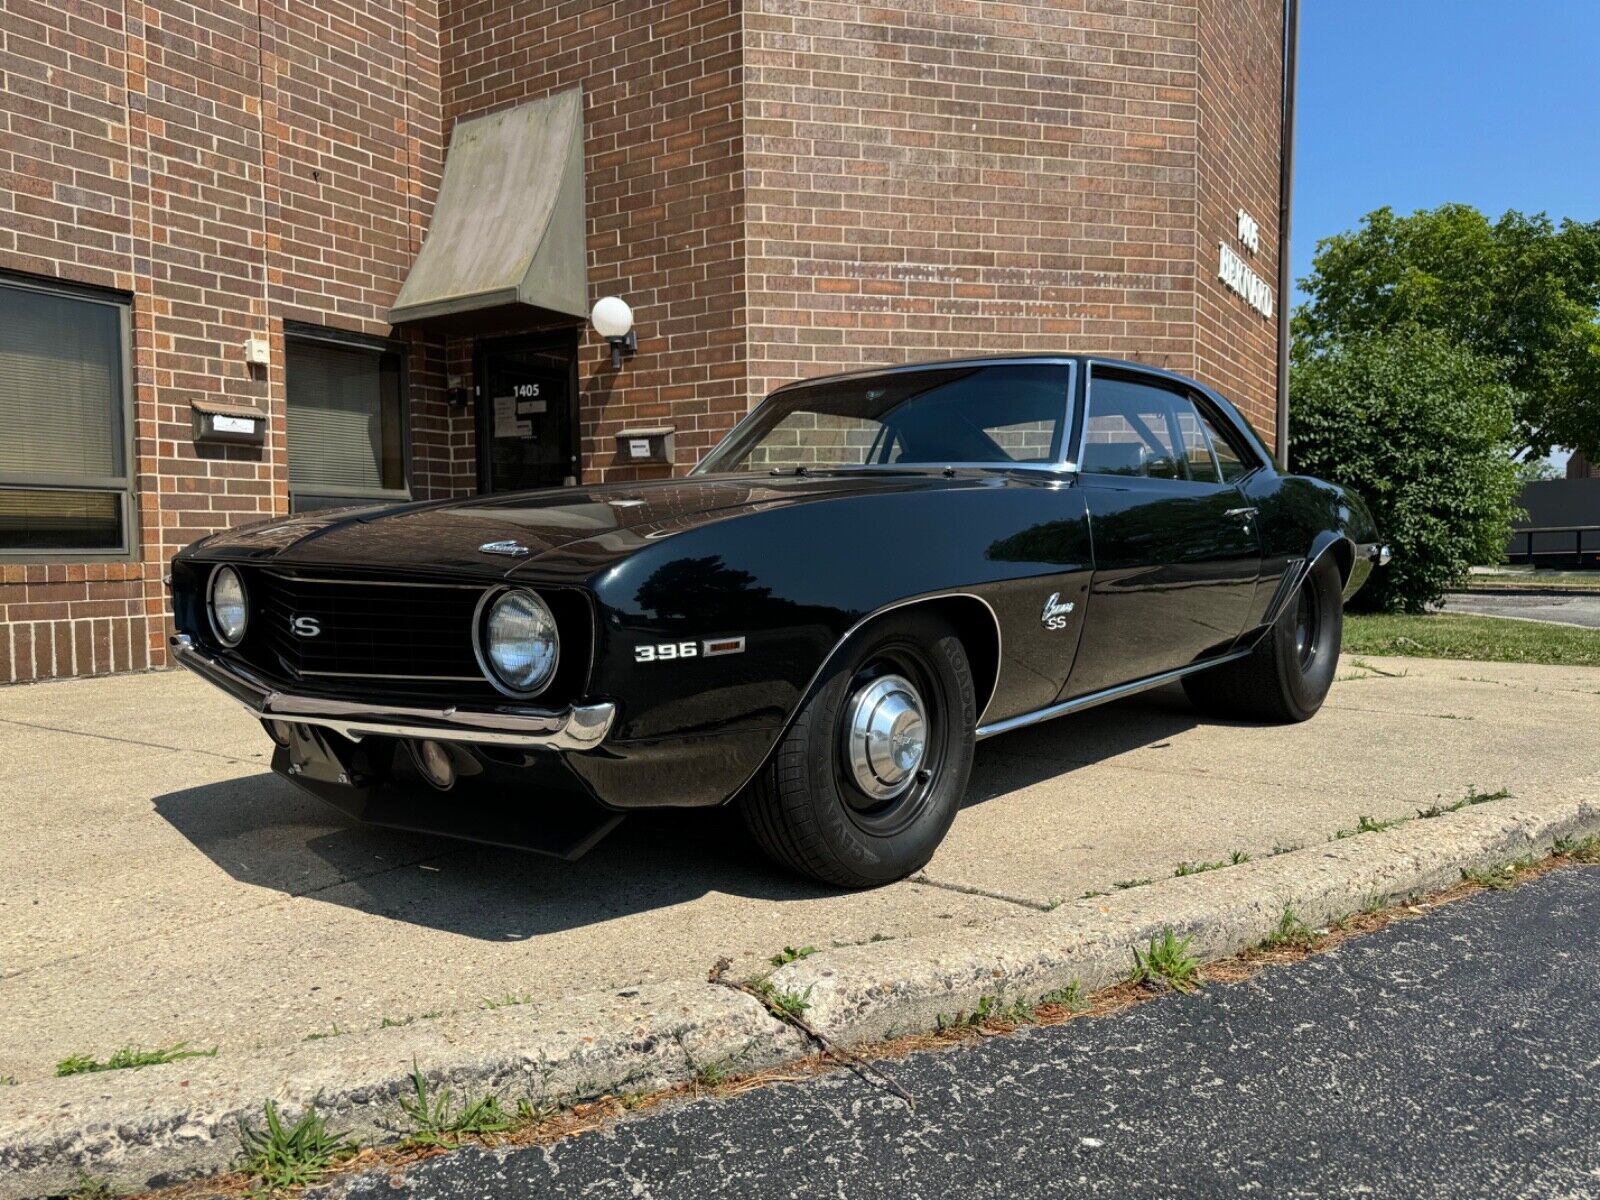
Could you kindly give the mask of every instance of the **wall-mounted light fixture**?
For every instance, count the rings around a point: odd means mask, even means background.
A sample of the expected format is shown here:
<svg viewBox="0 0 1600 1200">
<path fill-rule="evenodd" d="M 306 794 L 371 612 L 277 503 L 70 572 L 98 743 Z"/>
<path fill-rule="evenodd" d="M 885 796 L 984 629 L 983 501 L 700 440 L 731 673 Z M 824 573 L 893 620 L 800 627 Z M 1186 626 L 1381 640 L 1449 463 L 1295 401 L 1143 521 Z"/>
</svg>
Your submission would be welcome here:
<svg viewBox="0 0 1600 1200">
<path fill-rule="evenodd" d="M 611 348 L 611 363 L 613 370 L 621 368 L 623 351 L 631 353 L 637 350 L 637 340 L 631 307 L 619 297 L 608 296 L 600 298 L 593 306 L 590 319 L 595 331 L 609 343 Z"/>
</svg>

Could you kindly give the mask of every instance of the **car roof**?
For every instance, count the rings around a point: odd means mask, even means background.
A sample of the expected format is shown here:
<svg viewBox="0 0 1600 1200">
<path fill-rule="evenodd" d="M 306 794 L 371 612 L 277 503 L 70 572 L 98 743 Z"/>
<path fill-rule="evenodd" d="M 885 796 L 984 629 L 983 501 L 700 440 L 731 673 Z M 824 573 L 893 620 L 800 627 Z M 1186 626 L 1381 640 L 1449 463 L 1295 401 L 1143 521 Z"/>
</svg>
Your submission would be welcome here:
<svg viewBox="0 0 1600 1200">
<path fill-rule="evenodd" d="M 1015 364 L 1019 365 L 1049 363 L 1122 369 L 1155 377 L 1183 387 L 1197 390 L 1210 398 L 1237 432 L 1245 438 L 1265 464 L 1272 465 L 1272 456 L 1252 427 L 1231 400 L 1197 380 L 1168 369 L 1137 361 L 1100 355 L 1038 352 L 971 356 L 883 365 L 812 377 L 788 383 L 768 393 L 768 398 L 794 390 L 824 384 L 925 370 Z"/>
<path fill-rule="evenodd" d="M 776 389 L 771 394 L 832 382 L 925 370 L 1015 364 L 1057 363 L 1062 364 L 1087 364 L 1132 370 L 1159 376 L 1189 386 L 1202 386 L 1196 380 L 1164 368 L 1136 361 L 1092 354 L 1035 352 L 968 356 L 879 365 L 795 380 Z"/>
</svg>

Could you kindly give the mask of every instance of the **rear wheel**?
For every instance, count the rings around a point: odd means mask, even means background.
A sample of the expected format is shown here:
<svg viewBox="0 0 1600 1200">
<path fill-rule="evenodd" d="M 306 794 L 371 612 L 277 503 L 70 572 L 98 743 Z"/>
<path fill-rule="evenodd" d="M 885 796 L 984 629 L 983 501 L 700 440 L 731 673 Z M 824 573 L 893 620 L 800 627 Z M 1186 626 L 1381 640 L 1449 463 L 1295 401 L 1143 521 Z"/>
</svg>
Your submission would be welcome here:
<svg viewBox="0 0 1600 1200">
<path fill-rule="evenodd" d="M 1305 721 L 1319 709 L 1333 681 L 1342 637 L 1342 581 L 1338 566 L 1329 554 L 1320 557 L 1276 621 L 1247 658 L 1186 677 L 1182 684 L 1194 705 L 1207 712 L 1279 722 Z"/>
<path fill-rule="evenodd" d="M 969 779 L 974 744 L 975 694 L 969 665 L 961 642 L 949 625 L 930 614 L 911 613 L 886 619 L 858 633 L 834 662 L 739 803 L 754 840 L 778 863 L 821 881 L 843 887 L 871 887 L 903 878 L 926 864 L 950 827 Z"/>
</svg>

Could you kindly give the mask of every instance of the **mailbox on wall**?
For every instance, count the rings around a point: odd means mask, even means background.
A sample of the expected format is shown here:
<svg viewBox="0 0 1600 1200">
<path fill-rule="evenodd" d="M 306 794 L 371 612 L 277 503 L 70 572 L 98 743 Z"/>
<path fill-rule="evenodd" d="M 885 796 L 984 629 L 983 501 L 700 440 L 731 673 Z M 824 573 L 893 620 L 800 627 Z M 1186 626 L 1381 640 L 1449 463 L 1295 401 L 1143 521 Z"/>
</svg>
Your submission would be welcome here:
<svg viewBox="0 0 1600 1200">
<path fill-rule="evenodd" d="M 265 413 L 251 406 L 196 399 L 191 401 L 194 440 L 198 443 L 221 443 L 259 446 L 264 444 L 267 419 Z"/>
<path fill-rule="evenodd" d="M 653 427 L 622 430 L 616 434 L 617 449 L 616 465 L 674 464 L 674 426 Z"/>
</svg>

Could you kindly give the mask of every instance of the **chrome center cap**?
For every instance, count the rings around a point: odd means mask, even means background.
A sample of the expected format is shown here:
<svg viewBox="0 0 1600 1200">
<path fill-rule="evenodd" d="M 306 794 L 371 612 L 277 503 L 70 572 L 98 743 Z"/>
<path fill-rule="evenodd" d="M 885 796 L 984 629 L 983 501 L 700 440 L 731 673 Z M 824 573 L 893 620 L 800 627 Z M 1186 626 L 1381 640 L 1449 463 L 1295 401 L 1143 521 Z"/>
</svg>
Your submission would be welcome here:
<svg viewBox="0 0 1600 1200">
<path fill-rule="evenodd" d="M 846 708 L 847 755 L 852 777 L 861 790 L 874 799 L 890 799 L 908 789 L 921 766 L 927 749 L 927 726 L 924 705 L 914 686 L 903 676 L 887 674 L 860 688 L 850 699 Z"/>
</svg>

